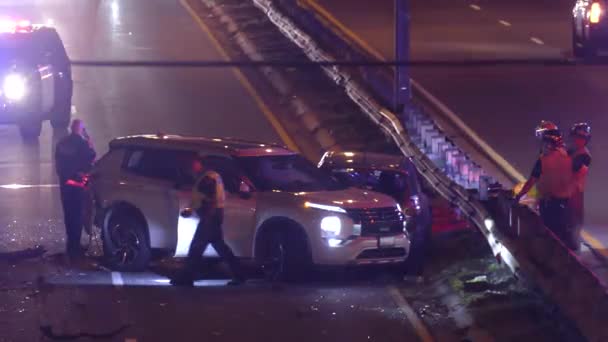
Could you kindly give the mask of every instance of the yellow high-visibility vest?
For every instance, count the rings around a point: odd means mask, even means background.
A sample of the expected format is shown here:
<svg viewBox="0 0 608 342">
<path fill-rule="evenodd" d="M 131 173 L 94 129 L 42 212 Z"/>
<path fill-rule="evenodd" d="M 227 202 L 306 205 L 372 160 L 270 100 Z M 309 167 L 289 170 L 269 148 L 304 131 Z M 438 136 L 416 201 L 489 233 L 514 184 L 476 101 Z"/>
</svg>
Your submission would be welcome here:
<svg viewBox="0 0 608 342">
<path fill-rule="evenodd" d="M 192 189 L 191 202 L 191 208 L 196 211 L 201 208 L 204 202 L 209 203 L 211 207 L 216 208 L 224 208 L 225 204 L 225 191 L 223 182 L 221 176 L 217 172 L 213 171 L 207 171 L 197 179 Z M 206 194 L 202 193 L 198 190 L 200 183 L 207 178 L 210 178 L 214 180 L 216 188 L 215 189 L 215 195 L 210 199 Z"/>
</svg>

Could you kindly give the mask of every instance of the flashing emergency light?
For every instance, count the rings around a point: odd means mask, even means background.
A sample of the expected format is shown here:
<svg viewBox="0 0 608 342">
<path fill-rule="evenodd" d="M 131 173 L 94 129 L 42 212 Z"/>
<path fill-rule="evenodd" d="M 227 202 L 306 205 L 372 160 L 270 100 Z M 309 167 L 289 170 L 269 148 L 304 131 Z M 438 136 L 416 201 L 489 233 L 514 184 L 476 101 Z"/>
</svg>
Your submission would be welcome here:
<svg viewBox="0 0 608 342">
<path fill-rule="evenodd" d="M 33 24 L 28 20 L 0 20 L 0 33 L 11 33 L 30 32 L 33 28 Z"/>
</svg>

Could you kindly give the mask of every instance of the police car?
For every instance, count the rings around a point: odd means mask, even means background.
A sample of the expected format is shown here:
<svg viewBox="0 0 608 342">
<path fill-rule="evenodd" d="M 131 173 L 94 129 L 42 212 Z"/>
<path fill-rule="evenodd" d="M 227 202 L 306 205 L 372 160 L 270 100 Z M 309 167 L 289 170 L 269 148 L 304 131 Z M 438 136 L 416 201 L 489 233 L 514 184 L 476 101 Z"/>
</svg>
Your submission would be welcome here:
<svg viewBox="0 0 608 342">
<path fill-rule="evenodd" d="M 0 124 L 18 124 L 22 137 L 27 140 L 35 139 L 41 134 L 42 121 L 49 120 L 54 128 L 65 129 L 70 121 L 73 84 L 71 74 L 70 62 L 61 39 L 54 28 L 42 25 L 35 25 L 26 20 L 0 20 Z"/>
<path fill-rule="evenodd" d="M 288 278 L 297 276 L 310 265 L 358 265 L 403 263 L 408 256 L 410 243 L 405 218 L 398 203 L 390 196 L 344 185 L 303 157 L 282 146 L 223 138 L 185 137 L 170 135 L 142 135 L 114 139 L 110 144 L 110 150 L 96 165 L 91 175 L 91 187 L 95 199 L 96 225 L 101 228 L 105 255 L 110 266 L 118 270 L 135 271 L 145 269 L 150 259 L 152 249 L 173 251 L 176 256 L 186 256 L 199 218 L 182 218 L 179 213 L 190 206 L 194 180 L 190 174 L 193 160 L 200 159 L 208 167 L 222 175 L 226 190 L 225 217 L 223 227 L 225 240 L 237 257 L 257 261 L 272 278 Z M 213 255 L 213 249 L 208 249 L 206 253 Z"/>
<path fill-rule="evenodd" d="M 573 45 L 573 52 L 575 57 L 592 57 L 596 55 L 599 50 L 608 47 L 608 19 L 607 15 L 608 3 L 604 0 L 577 0 L 573 9 L 572 41 Z"/>
</svg>

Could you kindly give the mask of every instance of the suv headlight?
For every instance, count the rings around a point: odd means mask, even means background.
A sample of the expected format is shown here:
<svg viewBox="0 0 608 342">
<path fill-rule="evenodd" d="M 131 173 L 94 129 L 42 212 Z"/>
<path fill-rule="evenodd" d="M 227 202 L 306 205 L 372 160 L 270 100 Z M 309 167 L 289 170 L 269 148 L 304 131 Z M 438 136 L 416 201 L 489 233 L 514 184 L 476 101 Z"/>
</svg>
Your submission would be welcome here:
<svg viewBox="0 0 608 342">
<path fill-rule="evenodd" d="M 339 235 L 342 227 L 342 223 L 340 218 L 336 216 L 326 216 L 321 221 L 320 227 L 323 233 L 323 237 L 334 237 Z"/>
<path fill-rule="evenodd" d="M 22 100 L 25 96 L 27 91 L 27 82 L 24 76 L 19 74 L 13 73 L 6 76 L 2 85 L 2 89 L 5 97 L 10 100 L 14 101 L 18 101 Z"/>
</svg>

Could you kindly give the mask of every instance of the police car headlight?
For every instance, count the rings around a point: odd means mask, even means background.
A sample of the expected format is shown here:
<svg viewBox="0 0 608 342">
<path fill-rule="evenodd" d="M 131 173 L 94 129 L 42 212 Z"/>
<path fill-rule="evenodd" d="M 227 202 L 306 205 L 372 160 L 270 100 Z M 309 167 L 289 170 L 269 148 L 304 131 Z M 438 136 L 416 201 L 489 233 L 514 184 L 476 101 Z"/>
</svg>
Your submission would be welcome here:
<svg viewBox="0 0 608 342">
<path fill-rule="evenodd" d="M 6 76 L 4 80 L 2 89 L 5 97 L 10 100 L 17 101 L 22 100 L 26 96 L 27 90 L 27 84 L 25 77 L 19 74 L 14 73 Z"/>
</svg>

